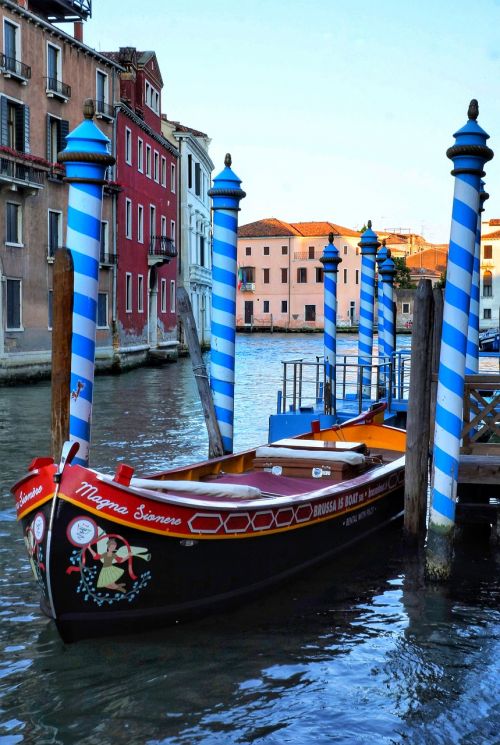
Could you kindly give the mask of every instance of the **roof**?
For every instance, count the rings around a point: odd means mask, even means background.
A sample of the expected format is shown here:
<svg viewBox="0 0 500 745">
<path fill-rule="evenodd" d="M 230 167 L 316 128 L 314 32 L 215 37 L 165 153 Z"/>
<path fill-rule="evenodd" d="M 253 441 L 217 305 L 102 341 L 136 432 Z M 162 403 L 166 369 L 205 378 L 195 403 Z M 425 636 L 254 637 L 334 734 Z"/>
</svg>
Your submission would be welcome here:
<svg viewBox="0 0 500 745">
<path fill-rule="evenodd" d="M 174 120 L 170 120 L 164 115 L 162 115 L 162 119 L 175 128 L 175 131 L 178 131 L 192 134 L 197 137 L 201 137 L 208 138 L 207 134 L 201 131 L 182 124 L 179 122 Z"/>
<path fill-rule="evenodd" d="M 500 230 L 498 230 L 488 234 L 482 235 L 482 240 L 487 240 L 485 239 L 492 240 L 496 240 L 500 239 Z M 500 220 L 499 223 L 500 225 Z"/>
<path fill-rule="evenodd" d="M 496 218 L 492 218 L 494 219 L 490 219 L 488 223 L 491 226 L 499 226 L 500 224 L 500 219 Z"/>
<path fill-rule="evenodd" d="M 360 233 L 351 229 L 329 222 L 317 221 L 319 222 L 310 222 L 288 223 L 273 217 L 256 221 L 239 227 L 238 232 L 239 237 L 269 237 L 292 236 L 313 237 L 325 236 L 332 232 L 337 235 L 359 237 Z"/>
<path fill-rule="evenodd" d="M 444 271 L 446 267 L 448 250 L 446 246 L 436 245 L 406 256 L 406 266 L 413 272 L 419 269 L 424 269 L 429 272 L 435 271 L 440 272 Z"/>
</svg>

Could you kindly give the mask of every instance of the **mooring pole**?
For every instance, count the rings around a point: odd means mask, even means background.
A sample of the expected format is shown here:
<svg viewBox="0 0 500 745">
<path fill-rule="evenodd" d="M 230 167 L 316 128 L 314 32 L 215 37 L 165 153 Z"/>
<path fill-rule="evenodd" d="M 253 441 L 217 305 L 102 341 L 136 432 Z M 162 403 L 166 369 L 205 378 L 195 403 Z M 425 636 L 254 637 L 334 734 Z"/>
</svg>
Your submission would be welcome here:
<svg viewBox="0 0 500 745">
<path fill-rule="evenodd" d="M 59 463 L 63 444 L 69 437 L 71 356 L 73 297 L 73 263 L 70 251 L 66 248 L 58 248 L 55 252 L 53 268 L 52 319 L 51 391 L 51 426 L 52 454 L 55 463 Z"/>
<path fill-rule="evenodd" d="M 378 270 L 377 295 L 378 303 L 377 325 L 378 337 L 378 356 L 382 361 L 385 356 L 384 322 L 384 305 L 383 294 L 384 288 L 380 273 L 380 266 L 385 260 L 391 256 L 391 251 L 386 246 L 386 240 L 382 239 L 382 244 L 376 255 L 376 262 Z"/>
<path fill-rule="evenodd" d="M 386 380 L 386 390 L 389 401 L 391 397 L 392 375 L 392 365 L 394 364 L 395 338 L 395 326 L 394 295 L 394 279 L 396 271 L 395 264 L 388 250 L 388 258 L 379 266 L 379 273 L 384 287 L 383 292 L 384 314 L 384 350 L 385 356 L 388 361 L 385 378 Z"/>
<path fill-rule="evenodd" d="M 231 169 L 231 157 L 228 153 L 225 158 L 225 168 L 214 180 L 212 189 L 207 192 L 213 200 L 213 240 L 211 354 L 211 386 L 217 419 L 225 453 L 233 453 L 235 343 L 237 266 L 237 238 L 239 201 L 247 195 L 240 187 L 241 181 Z"/>
<path fill-rule="evenodd" d="M 373 346 L 374 308 L 375 273 L 375 259 L 377 248 L 381 245 L 376 234 L 372 229 L 372 223 L 369 219 L 367 229 L 362 233 L 359 245 L 362 257 L 361 266 L 360 309 L 358 343 L 359 363 L 362 367 L 362 398 L 371 398 L 371 381 Z"/>
<path fill-rule="evenodd" d="M 484 181 L 481 180 L 479 197 L 480 203 L 477 220 L 471 292 L 469 317 L 466 362 L 466 374 L 477 374 L 479 370 L 479 330 L 480 288 L 480 256 L 481 234 L 481 216 L 484 210 L 484 203 L 489 197 L 488 193 L 484 190 Z"/>
<path fill-rule="evenodd" d="M 336 413 L 336 329 L 337 307 L 337 280 L 338 266 L 341 261 L 337 247 L 333 244 L 334 238 L 332 231 L 329 235 L 329 244 L 325 246 L 323 255 L 319 260 L 323 263 L 324 277 L 324 348 L 325 382 L 329 389 L 324 391 L 325 414 Z"/>
<path fill-rule="evenodd" d="M 408 400 L 405 471 L 405 501 L 404 526 L 406 534 L 413 539 L 423 538 L 425 534 L 428 476 L 430 424 L 430 405 L 433 297 L 431 280 L 421 279 L 415 293 L 412 331 L 410 384 Z"/>
<path fill-rule="evenodd" d="M 73 330 L 71 351 L 70 440 L 79 442 L 81 448 L 72 462 L 88 466 L 89 455 L 95 359 L 96 318 L 97 314 L 102 196 L 102 190 L 106 168 L 116 161 L 108 152 L 109 139 L 100 131 L 93 121 L 94 105 L 92 99 L 86 99 L 84 106 L 84 121 L 66 137 L 67 146 L 58 156 L 59 161 L 66 164 L 66 180 L 69 184 L 68 216 L 67 225 L 67 245 L 71 252 L 74 268 Z"/>
<path fill-rule="evenodd" d="M 454 163 L 455 186 L 445 292 L 435 423 L 432 490 L 432 503 L 426 553 L 426 574 L 429 579 L 434 581 L 447 580 L 451 571 L 451 566 L 461 433 L 463 425 L 463 404 L 465 364 L 471 288 L 479 203 L 480 180 L 485 163 L 493 157 L 493 152 L 486 146 L 487 134 L 477 123 L 478 105 L 476 100 L 472 100 L 468 112 L 468 123 L 454 134 L 456 144 L 448 149 L 447 155 Z"/>
</svg>

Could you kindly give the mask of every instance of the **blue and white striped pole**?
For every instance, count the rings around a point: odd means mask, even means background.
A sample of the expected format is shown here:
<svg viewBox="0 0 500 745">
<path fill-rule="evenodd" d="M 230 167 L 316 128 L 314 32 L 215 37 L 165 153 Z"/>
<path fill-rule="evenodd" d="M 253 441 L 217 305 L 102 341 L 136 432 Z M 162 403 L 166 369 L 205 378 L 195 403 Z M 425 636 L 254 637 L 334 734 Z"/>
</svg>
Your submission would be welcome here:
<svg viewBox="0 0 500 745">
<path fill-rule="evenodd" d="M 93 395 L 100 240 L 102 203 L 102 190 L 106 168 L 116 161 L 108 152 L 109 140 L 93 122 L 94 108 L 92 100 L 86 100 L 84 107 L 84 121 L 66 137 L 67 147 L 58 155 L 58 160 L 66 165 L 66 180 L 69 184 L 67 231 L 67 246 L 71 252 L 74 268 L 74 294 L 72 324 L 70 421 L 69 430 L 70 440 L 79 442 L 80 447 L 77 456 L 73 459 L 73 463 L 88 466 Z"/>
<path fill-rule="evenodd" d="M 359 363 L 362 367 L 362 398 L 371 398 L 371 377 L 373 346 L 375 275 L 375 258 L 377 249 L 380 245 L 377 235 L 371 228 L 372 224 L 369 219 L 367 229 L 363 232 L 359 245 L 362 257 L 361 270 L 359 339 L 358 343 Z"/>
<path fill-rule="evenodd" d="M 217 420 L 225 453 L 233 453 L 234 391 L 237 267 L 237 238 L 239 201 L 247 195 L 240 187 L 241 181 L 231 169 L 231 157 L 228 153 L 225 158 L 225 169 L 214 179 L 213 186 L 207 194 L 212 197 L 213 223 L 212 311 L 211 332 L 211 386 Z"/>
<path fill-rule="evenodd" d="M 395 264 L 390 255 L 390 250 L 387 250 L 388 258 L 379 266 L 379 273 L 381 276 L 383 287 L 383 305 L 384 313 L 383 317 L 384 335 L 384 354 L 387 365 L 385 369 L 386 391 L 388 397 L 391 385 L 391 372 L 392 368 L 390 363 L 394 364 L 395 338 L 394 315 L 394 279 L 396 272 Z"/>
<path fill-rule="evenodd" d="M 486 146 L 487 134 L 477 123 L 478 109 L 477 101 L 472 99 L 468 112 L 468 120 L 465 126 L 455 133 L 455 144 L 447 150 L 447 155 L 454 163 L 455 186 L 444 302 L 443 323 L 438 380 L 433 459 L 432 502 L 426 556 L 427 577 L 434 580 L 447 579 L 451 570 L 452 541 L 454 525 L 461 435 L 463 423 L 463 396 L 468 324 L 479 200 L 480 183 L 484 164 L 493 157 L 493 152 Z"/>
<path fill-rule="evenodd" d="M 466 361 L 466 374 L 477 374 L 479 370 L 479 328 L 480 264 L 481 226 L 481 215 L 484 210 L 484 202 L 490 197 L 484 189 L 484 181 L 481 180 L 479 197 L 480 201 L 480 206 L 478 214 L 473 267 L 468 330 Z"/>
<path fill-rule="evenodd" d="M 378 355 L 380 360 L 385 357 L 384 326 L 384 311 L 383 290 L 384 288 L 380 273 L 380 266 L 391 254 L 390 250 L 386 246 L 386 240 L 382 239 L 382 244 L 376 255 L 376 260 L 378 271 L 378 317 L 377 321 L 378 341 Z"/>
<path fill-rule="evenodd" d="M 329 233 L 329 244 L 325 246 L 323 256 L 319 258 L 323 265 L 324 277 L 324 351 L 325 381 L 329 388 L 330 400 L 333 404 L 333 412 L 336 413 L 336 329 L 337 307 L 337 278 L 338 266 L 341 261 L 338 250 L 334 243 L 334 235 Z M 325 405 L 327 402 L 327 395 L 325 391 Z"/>
</svg>

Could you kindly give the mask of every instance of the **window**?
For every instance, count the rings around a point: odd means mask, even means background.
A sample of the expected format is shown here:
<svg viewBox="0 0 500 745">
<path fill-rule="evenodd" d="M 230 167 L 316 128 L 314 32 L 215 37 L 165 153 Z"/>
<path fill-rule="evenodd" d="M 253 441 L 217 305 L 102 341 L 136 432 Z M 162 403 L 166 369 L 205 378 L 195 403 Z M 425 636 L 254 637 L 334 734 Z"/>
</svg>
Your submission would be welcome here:
<svg viewBox="0 0 500 745">
<path fill-rule="evenodd" d="M 138 242 L 143 243 L 144 241 L 144 212 L 143 205 L 138 204 L 138 208 L 137 221 L 138 222 L 137 229 L 137 238 Z"/>
<path fill-rule="evenodd" d="M 146 145 L 146 176 L 150 178 L 151 178 L 151 146 L 147 144 Z"/>
<path fill-rule="evenodd" d="M 17 279 L 12 279 L 6 278 L 6 311 L 7 315 L 6 320 L 6 330 L 22 330 L 22 305 L 21 294 L 22 296 L 21 280 Z"/>
<path fill-rule="evenodd" d="M 269 300 L 263 300 L 263 313 L 269 313 Z"/>
<path fill-rule="evenodd" d="M 347 255 L 348 253 L 348 246 L 346 245 L 344 245 L 343 249 L 344 255 Z"/>
<path fill-rule="evenodd" d="M 175 313 L 176 307 L 175 286 L 175 280 L 171 280 L 170 283 L 170 309 L 172 313 Z"/>
<path fill-rule="evenodd" d="M 157 235 L 156 234 L 156 208 L 154 205 L 150 205 L 150 218 L 149 223 L 150 233 L 150 237 L 152 238 Z"/>
<path fill-rule="evenodd" d="M 108 328 L 108 294 L 106 293 L 98 292 L 97 313 L 97 328 Z"/>
<path fill-rule="evenodd" d="M 281 250 L 282 255 L 287 255 L 288 253 L 288 246 L 283 246 L 282 245 Z"/>
<path fill-rule="evenodd" d="M 159 154 L 155 149 L 153 157 L 153 162 L 154 180 L 159 183 Z"/>
<path fill-rule="evenodd" d="M 57 118 L 47 113 L 47 160 L 53 163 L 57 162 L 58 153 L 64 149 L 66 145 L 66 137 L 69 132 L 69 121 Z"/>
<path fill-rule="evenodd" d="M 347 284 L 348 278 L 348 271 L 345 267 L 343 270 L 343 280 L 344 284 Z"/>
<path fill-rule="evenodd" d="M 307 268 L 302 267 L 297 269 L 297 283 L 307 283 Z"/>
<path fill-rule="evenodd" d="M 6 243 L 13 245 L 22 246 L 22 210 L 21 205 L 15 203 L 7 202 L 6 205 Z"/>
<path fill-rule="evenodd" d="M 286 268 L 281 268 L 281 283 L 285 283 L 285 285 L 288 281 L 288 269 Z"/>
<path fill-rule="evenodd" d="M 316 277 L 316 283 L 322 283 L 324 279 L 324 272 L 323 267 L 316 267 L 315 273 Z"/>
<path fill-rule="evenodd" d="M 483 311 L 483 319 L 486 320 L 491 320 L 492 315 L 491 312 L 491 308 L 484 308 Z"/>
<path fill-rule="evenodd" d="M 170 189 L 172 193 L 175 193 L 176 189 L 176 183 L 175 185 L 176 177 L 176 173 L 175 164 L 171 164 L 171 178 Z"/>
<path fill-rule="evenodd" d="M 126 127 L 125 132 L 125 161 L 128 165 L 132 165 L 132 134 L 130 129 Z"/>
<path fill-rule="evenodd" d="M 145 102 L 148 107 L 152 109 L 155 113 L 159 115 L 160 111 L 160 94 L 146 79 L 145 84 Z"/>
<path fill-rule="evenodd" d="M 126 238 L 131 239 L 132 237 L 132 203 L 130 199 L 126 198 L 125 205 L 125 232 Z"/>
<path fill-rule="evenodd" d="M 109 226 L 108 221 L 101 221 L 100 247 L 100 259 L 103 263 L 109 261 Z"/>
<path fill-rule="evenodd" d="M 166 159 L 163 155 L 161 158 L 161 185 L 166 188 L 166 170 L 167 172 L 166 165 L 167 167 Z"/>
<path fill-rule="evenodd" d="M 265 256 L 269 256 L 270 252 L 270 250 L 269 246 L 264 246 L 263 249 L 263 255 Z"/>
<path fill-rule="evenodd" d="M 483 274 L 483 297 L 492 297 L 492 271 L 485 271 Z"/>
<path fill-rule="evenodd" d="M 62 62 L 61 49 L 57 46 L 51 43 L 47 43 L 47 84 L 46 89 L 48 94 L 55 94 L 63 98 L 69 98 L 69 87 L 64 85 L 62 82 Z"/>
<path fill-rule="evenodd" d="M 305 319 L 306 323 L 307 321 L 311 322 L 316 320 L 316 306 L 314 305 L 305 305 Z"/>
<path fill-rule="evenodd" d="M 188 156 L 188 188 L 192 188 L 192 156 L 190 153 Z"/>
<path fill-rule="evenodd" d="M 202 235 L 200 235 L 200 240 L 199 238 L 200 244 L 200 266 L 205 266 L 205 237 Z"/>
<path fill-rule="evenodd" d="M 247 256 L 250 256 L 252 252 L 252 251 L 251 247 L 246 247 L 245 252 Z"/>
<path fill-rule="evenodd" d="M 359 283 L 359 271 L 357 268 L 355 271 L 355 282 L 357 286 Z"/>
<path fill-rule="evenodd" d="M 175 221 L 171 220 L 171 227 L 170 234 L 171 232 L 170 238 L 171 236 L 172 241 L 175 241 L 175 234 L 176 230 L 175 225 Z"/>
<path fill-rule="evenodd" d="M 96 114 L 110 118 L 110 114 L 108 90 L 108 75 L 100 70 L 96 70 Z"/>
<path fill-rule="evenodd" d="M 144 276 L 139 274 L 137 280 L 138 278 L 137 292 L 138 290 L 138 312 L 143 314 L 144 306 L 144 300 L 143 296 L 144 290 Z"/>
<path fill-rule="evenodd" d="M 49 290 L 48 293 L 48 330 L 52 330 L 53 322 L 53 290 Z"/>
<path fill-rule="evenodd" d="M 132 312 L 132 274 L 128 272 L 126 273 L 125 282 L 126 286 L 125 289 L 125 298 L 126 312 Z"/>
<path fill-rule="evenodd" d="M 269 284 L 270 280 L 270 272 L 269 268 L 264 268 L 263 271 L 263 283 L 265 284 Z"/>
<path fill-rule="evenodd" d="M 315 247 L 313 246 L 309 246 L 308 249 L 308 258 L 310 259 L 314 259 L 315 255 Z"/>
<path fill-rule="evenodd" d="M 195 165 L 195 194 L 200 197 L 201 191 L 201 168 L 199 163 L 197 162 Z"/>
<path fill-rule="evenodd" d="M 287 300 L 282 300 L 281 303 L 281 313 L 287 313 L 288 305 Z"/>
<path fill-rule="evenodd" d="M 356 255 L 359 255 L 359 246 L 356 246 Z"/>
<path fill-rule="evenodd" d="M 3 70 L 11 76 L 19 78 L 24 81 L 31 76 L 31 70 L 29 67 L 22 65 L 21 58 L 21 40 L 20 29 L 18 25 L 9 20 L 4 19 L 4 53 Z"/>
<path fill-rule="evenodd" d="M 160 292 L 160 300 L 161 312 L 165 313 L 167 310 L 167 283 L 166 279 L 161 279 Z"/>
<path fill-rule="evenodd" d="M 143 160 L 143 153 L 144 149 L 143 144 L 143 140 L 140 138 L 138 138 L 137 145 L 137 165 L 138 171 L 142 173 L 144 165 Z"/>
<path fill-rule="evenodd" d="M 60 211 L 48 210 L 48 257 L 54 257 L 57 249 L 62 245 L 61 241 L 62 227 L 62 215 Z"/>
<path fill-rule="evenodd" d="M 18 151 L 28 153 L 30 149 L 29 137 L 30 133 L 30 111 L 28 106 L 9 99 L 5 96 L 1 96 L 0 101 L 0 111 L 1 125 L 0 129 L 2 145 Z"/>
<path fill-rule="evenodd" d="M 167 237 L 167 220 L 165 216 L 161 216 L 161 236 L 163 237 Z"/>
<path fill-rule="evenodd" d="M 402 305 L 402 314 L 409 314 L 410 312 L 410 303 L 406 302 L 403 302 Z"/>
<path fill-rule="evenodd" d="M 492 259 L 492 245 L 484 245 L 483 252 L 483 258 L 486 259 Z"/>
</svg>

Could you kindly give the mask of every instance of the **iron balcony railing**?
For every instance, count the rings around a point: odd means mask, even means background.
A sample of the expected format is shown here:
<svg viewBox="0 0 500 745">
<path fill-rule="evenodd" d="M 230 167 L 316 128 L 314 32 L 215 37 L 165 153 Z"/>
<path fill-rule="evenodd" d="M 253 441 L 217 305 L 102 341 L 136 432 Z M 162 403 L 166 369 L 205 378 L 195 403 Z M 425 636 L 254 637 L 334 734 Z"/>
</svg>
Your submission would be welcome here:
<svg viewBox="0 0 500 745">
<path fill-rule="evenodd" d="M 44 185 L 46 175 L 45 171 L 36 168 L 30 165 L 21 164 L 9 158 L 4 157 L 0 157 L 0 179 L 5 180 L 11 180 L 18 182 L 23 182 L 27 186 L 34 185 L 40 187 Z"/>
<path fill-rule="evenodd" d="M 168 258 L 173 258 L 177 256 L 177 251 L 174 242 L 174 240 L 163 235 L 151 236 L 149 247 L 149 256 L 156 256 Z"/>
<path fill-rule="evenodd" d="M 253 282 L 242 282 L 239 288 L 241 292 L 254 292 L 255 290 L 255 283 Z"/>
<path fill-rule="evenodd" d="M 62 98 L 69 99 L 71 96 L 71 87 L 67 84 L 53 77 L 46 77 L 46 89 L 48 93 L 54 94 Z"/>
<path fill-rule="evenodd" d="M 116 254 L 112 254 L 101 249 L 99 258 L 100 264 L 112 265 L 117 264 L 117 258 Z"/>
<path fill-rule="evenodd" d="M 10 74 L 23 80 L 29 80 L 31 77 L 31 67 L 16 59 L 5 55 L 6 54 L 0 53 L 0 68 L 4 74 Z"/>
<path fill-rule="evenodd" d="M 96 99 L 94 102 L 95 108 L 95 112 L 96 118 L 103 118 L 101 117 L 112 119 L 114 118 L 114 107 L 108 103 L 103 100 Z"/>
<path fill-rule="evenodd" d="M 298 252 L 294 252 L 294 260 L 318 260 L 323 254 L 323 250 L 318 249 L 313 252 L 306 251 Z"/>
</svg>

